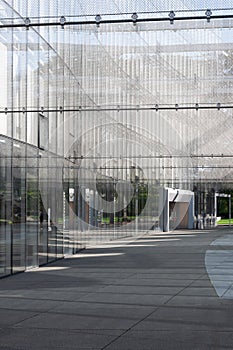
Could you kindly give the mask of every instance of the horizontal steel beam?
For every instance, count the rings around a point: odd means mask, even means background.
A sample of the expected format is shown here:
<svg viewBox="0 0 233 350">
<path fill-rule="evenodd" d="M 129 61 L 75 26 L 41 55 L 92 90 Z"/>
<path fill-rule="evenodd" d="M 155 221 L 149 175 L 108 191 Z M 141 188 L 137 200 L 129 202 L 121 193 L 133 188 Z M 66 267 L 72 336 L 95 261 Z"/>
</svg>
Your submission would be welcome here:
<svg viewBox="0 0 233 350">
<path fill-rule="evenodd" d="M 167 106 L 155 104 L 156 105 L 138 106 L 111 106 L 107 107 L 105 106 L 85 107 L 81 106 L 74 108 L 58 107 L 60 108 L 47 108 L 41 107 L 40 109 L 34 108 L 26 108 L 22 107 L 21 109 L 12 109 L 4 108 L 0 109 L 0 114 L 6 114 L 19 113 L 26 114 L 27 112 L 34 113 L 53 113 L 57 112 L 61 113 L 66 112 L 107 112 L 114 111 L 112 112 L 127 111 L 141 111 L 152 110 L 156 111 L 171 110 L 197 110 L 195 111 L 202 110 L 210 110 L 231 109 L 233 108 L 233 104 L 226 104 L 216 103 L 218 104 L 201 105 L 197 104 L 191 105 L 181 105 L 177 104 L 173 105 L 167 105 Z"/>
<path fill-rule="evenodd" d="M 213 20 L 224 19 L 233 19 L 233 14 L 220 14 L 218 15 L 212 15 L 208 17 L 207 15 L 185 16 L 175 17 L 172 20 L 169 16 L 165 17 L 147 17 L 134 19 L 130 18 L 113 19 L 87 20 L 83 21 L 85 20 L 69 21 L 65 20 L 64 22 L 60 20 L 61 21 L 41 22 L 42 21 L 34 22 L 29 19 L 31 18 L 22 19 L 23 23 L 17 23 L 1 24 L 0 29 L 9 28 L 24 28 L 29 29 L 30 27 L 61 26 L 63 29 L 67 26 L 97 25 L 98 26 L 106 24 L 132 23 L 134 26 L 138 23 L 147 22 L 170 22 L 172 26 L 175 22 L 197 20 L 206 20 L 209 22 Z M 8 20 L 4 17 L 4 21 Z"/>
</svg>

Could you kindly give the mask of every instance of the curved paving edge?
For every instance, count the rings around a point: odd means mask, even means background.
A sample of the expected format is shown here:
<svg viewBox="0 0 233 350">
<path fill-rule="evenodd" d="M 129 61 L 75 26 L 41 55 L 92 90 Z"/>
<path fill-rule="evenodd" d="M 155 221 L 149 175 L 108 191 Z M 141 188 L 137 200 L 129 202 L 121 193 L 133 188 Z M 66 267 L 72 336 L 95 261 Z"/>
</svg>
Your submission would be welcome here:
<svg viewBox="0 0 233 350">
<path fill-rule="evenodd" d="M 210 249 L 207 250 L 205 256 L 205 266 L 211 282 L 217 294 L 220 298 L 227 299 L 233 299 L 233 234 L 228 234 L 224 236 L 213 241 L 210 246 Z"/>
</svg>

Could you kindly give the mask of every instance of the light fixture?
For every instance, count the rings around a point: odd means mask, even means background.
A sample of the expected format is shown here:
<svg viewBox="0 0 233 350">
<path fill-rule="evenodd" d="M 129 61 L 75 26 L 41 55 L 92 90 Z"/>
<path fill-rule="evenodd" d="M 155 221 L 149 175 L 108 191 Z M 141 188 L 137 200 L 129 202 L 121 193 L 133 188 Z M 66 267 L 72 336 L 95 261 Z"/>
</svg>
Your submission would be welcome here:
<svg viewBox="0 0 233 350">
<path fill-rule="evenodd" d="M 209 9 L 207 9 L 205 13 L 205 14 L 207 18 L 207 21 L 209 24 L 211 16 L 212 15 L 212 11 Z"/>
<path fill-rule="evenodd" d="M 134 25 L 136 25 L 136 24 L 138 17 L 137 13 L 135 13 L 137 12 L 133 13 L 131 17 Z"/>
<path fill-rule="evenodd" d="M 169 15 L 168 15 L 170 19 L 170 24 L 173 24 L 174 22 L 175 15 L 174 11 L 170 11 Z"/>
<path fill-rule="evenodd" d="M 221 106 L 221 104 L 219 103 L 217 103 L 217 109 L 220 110 Z"/>
<path fill-rule="evenodd" d="M 158 104 L 155 104 L 155 108 L 157 112 L 159 108 Z"/>
<path fill-rule="evenodd" d="M 102 19 L 100 15 L 98 15 L 100 14 L 96 15 L 95 19 L 97 27 L 99 27 L 100 23 Z"/>
<path fill-rule="evenodd" d="M 31 22 L 29 18 L 27 16 L 24 20 L 25 25 L 27 30 L 29 30 L 29 27 Z"/>
<path fill-rule="evenodd" d="M 64 29 L 64 26 L 66 22 L 66 20 L 65 16 L 61 16 L 60 19 L 61 28 Z"/>
<path fill-rule="evenodd" d="M 199 106 L 199 104 L 197 102 L 195 105 L 196 110 L 198 110 Z"/>
<path fill-rule="evenodd" d="M 179 105 L 177 104 L 175 104 L 175 106 L 176 112 L 178 109 Z"/>
</svg>

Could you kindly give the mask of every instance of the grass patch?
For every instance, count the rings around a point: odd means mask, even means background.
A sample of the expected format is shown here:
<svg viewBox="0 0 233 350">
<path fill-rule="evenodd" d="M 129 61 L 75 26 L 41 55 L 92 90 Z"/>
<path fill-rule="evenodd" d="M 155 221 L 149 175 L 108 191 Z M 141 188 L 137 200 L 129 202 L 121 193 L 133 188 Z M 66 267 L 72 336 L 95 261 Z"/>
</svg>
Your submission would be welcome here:
<svg viewBox="0 0 233 350">
<path fill-rule="evenodd" d="M 229 225 L 229 219 L 222 219 L 218 221 L 217 224 L 219 225 L 223 224 L 221 225 Z M 231 219 L 230 222 L 231 225 L 233 225 L 233 219 Z"/>
</svg>

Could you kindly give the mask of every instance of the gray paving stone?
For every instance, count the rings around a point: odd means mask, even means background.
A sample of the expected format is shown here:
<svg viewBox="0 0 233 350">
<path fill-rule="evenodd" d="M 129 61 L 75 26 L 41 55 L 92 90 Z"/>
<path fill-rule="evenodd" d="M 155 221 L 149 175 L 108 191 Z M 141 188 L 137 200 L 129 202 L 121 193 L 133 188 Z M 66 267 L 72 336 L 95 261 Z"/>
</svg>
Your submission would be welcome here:
<svg viewBox="0 0 233 350">
<path fill-rule="evenodd" d="M 76 302 L 67 302 L 59 303 L 59 305 L 51 311 L 55 313 L 74 314 L 78 315 L 80 314 L 93 315 L 97 314 L 98 316 L 102 313 L 103 317 L 106 313 L 107 316 L 126 317 L 130 317 L 131 315 L 134 317 L 142 316 L 142 318 L 146 316 L 152 312 L 156 310 L 157 307 L 149 306 L 142 306 L 138 305 L 138 306 L 127 304 L 120 305 L 118 304 L 111 303 L 86 302 L 78 301 Z"/>
<path fill-rule="evenodd" d="M 88 294 L 88 295 L 81 298 L 80 301 L 91 302 L 114 303 L 116 303 L 122 305 L 128 304 L 133 305 L 152 306 L 156 306 L 161 305 L 168 301 L 171 297 L 171 295 L 156 295 L 150 294 L 152 295 L 146 294 L 147 295 L 141 294 L 137 294 L 136 290 L 135 289 L 135 293 L 131 294 L 131 293 L 127 294 L 111 293 L 102 293 Z"/>
<path fill-rule="evenodd" d="M 12 308 L 11 310 L 5 309 L 0 309 L 0 328 L 2 327 L 9 326 L 13 326 L 25 320 L 31 319 L 33 317 L 37 315 L 37 313 L 36 312 L 32 312 L 19 310 L 15 310 Z"/>
<path fill-rule="evenodd" d="M 218 305 L 219 299 L 219 298 L 215 296 L 202 296 L 192 295 L 188 296 L 184 295 L 177 295 L 168 301 L 168 305 L 172 305 L 189 306 L 205 306 L 207 307 L 216 306 L 217 303 Z"/>
<path fill-rule="evenodd" d="M 146 313 L 142 312 L 138 313 L 134 312 L 131 315 L 128 311 L 128 316 L 125 312 L 123 317 L 121 317 L 123 313 L 119 312 L 115 312 L 115 314 L 109 310 L 103 309 L 102 313 L 100 309 L 99 312 L 84 312 L 80 311 L 77 315 L 73 314 L 65 313 L 58 313 L 52 312 L 46 313 L 42 313 L 36 316 L 31 319 L 23 321 L 17 324 L 19 327 L 24 328 L 46 329 L 75 330 L 120 330 L 124 331 L 131 327 L 145 317 Z"/>
<path fill-rule="evenodd" d="M 182 291 L 184 287 L 170 286 L 146 286 L 148 285 L 141 286 L 137 286 L 135 289 L 135 286 L 130 286 L 126 285 L 122 286 L 116 285 L 112 285 L 114 286 L 109 286 L 105 287 L 102 291 L 99 292 L 110 293 L 129 294 L 131 295 L 137 293 L 135 294 L 139 294 L 148 295 L 146 294 L 153 295 L 173 295 L 178 293 Z"/>
<path fill-rule="evenodd" d="M 168 331 L 142 331 L 140 332 L 130 331 L 120 337 L 104 349 L 109 350 L 117 350 L 121 349 L 128 350 L 158 350 L 209 350 L 213 349 L 217 350 L 228 349 L 232 349 L 233 343 L 233 336 L 227 332 L 217 332 L 213 331 L 207 332 L 190 331 L 182 330 L 180 333 Z"/>
<path fill-rule="evenodd" d="M 180 239 L 175 241 L 173 234 L 162 233 L 158 238 L 155 233 L 144 236 L 142 240 L 135 241 L 130 245 L 122 239 L 120 244 L 114 243 L 91 248 L 82 253 L 82 258 L 78 255 L 50 264 L 46 267 L 0 280 L 0 350 L 41 350 L 70 349 L 80 350 L 84 349 L 101 350 L 105 349 L 130 350 L 184 349 L 188 350 L 233 349 L 233 295 L 230 281 L 232 262 L 217 255 L 217 263 L 223 266 L 215 266 L 214 255 L 209 259 L 211 272 L 215 278 L 215 285 L 223 291 L 225 299 L 216 294 L 205 266 L 205 254 L 214 240 L 223 238 L 229 230 L 219 228 L 211 231 L 178 231 L 174 233 Z M 220 249 L 216 246 L 211 246 L 215 250 Z M 224 244 L 228 241 L 223 239 Z"/>
<path fill-rule="evenodd" d="M 217 296 L 216 292 L 214 288 L 210 286 L 208 287 L 193 287 L 193 285 L 191 285 L 180 292 L 179 295 L 180 296 L 184 295 L 185 296 L 199 296 L 197 297 L 206 296 L 211 296 L 215 297 Z"/>
<path fill-rule="evenodd" d="M 136 274 L 134 277 L 135 278 L 142 279 L 140 278 L 151 279 L 161 278 L 166 279 L 171 279 L 169 278 L 181 280 L 188 281 L 192 282 L 194 280 L 202 277 L 204 275 L 200 273 L 196 273 L 182 272 L 182 271 L 178 273 L 176 272 L 172 272 L 172 267 L 170 270 L 170 273 L 166 270 L 154 273 L 146 273 L 148 272 Z"/>
<path fill-rule="evenodd" d="M 74 350 L 82 350 L 86 349 L 97 350 L 101 349 L 115 339 L 121 334 L 121 331 L 108 331 L 104 330 L 100 331 L 96 330 L 94 331 L 80 331 L 56 329 L 22 328 L 8 328 L 8 329 L 0 332 L 0 349 L 9 350 L 55 350 L 59 349 Z"/>
<path fill-rule="evenodd" d="M 233 308 L 223 309 L 219 307 L 212 308 L 204 307 L 186 307 L 178 306 L 174 307 L 168 306 L 159 308 L 145 319 L 134 327 L 134 330 L 140 330 L 145 331 L 164 330 L 175 331 L 179 332 L 183 329 L 187 330 L 200 331 L 204 331 L 208 330 L 212 331 L 216 330 L 217 331 L 233 332 L 233 328 L 232 317 Z"/>
<path fill-rule="evenodd" d="M 37 311 L 44 312 L 49 310 L 59 305 L 59 301 L 49 300 L 32 299 L 32 298 L 28 299 L 24 298 L 6 298 L 8 297 L 2 298 L 0 296 L 0 309 L 9 309 L 27 311 Z"/>
<path fill-rule="evenodd" d="M 71 290 L 71 291 L 64 288 L 62 289 L 45 289 L 45 287 L 42 291 L 39 289 L 37 290 L 33 289 L 21 290 L 13 292 L 11 291 L 5 291 L 0 294 L 0 298 L 2 298 L 4 304 L 4 299 L 9 295 L 17 299 L 18 298 L 22 300 L 25 298 L 31 300 L 41 300 L 41 303 L 44 303 L 44 301 L 54 301 L 73 300 L 77 300 L 89 293 L 87 292 L 89 291 L 84 292 L 80 292 L 75 289 Z"/>
<path fill-rule="evenodd" d="M 138 288 L 138 286 L 163 287 L 184 287 L 189 285 L 191 281 L 183 279 L 163 278 L 158 277 L 152 278 L 142 278 L 140 279 L 133 276 L 126 279 L 123 279 L 112 282 L 112 286 L 117 284 L 123 286 L 133 286 L 134 288 Z M 202 281 L 203 284 L 206 281 Z M 210 282 L 208 282 L 208 285 L 210 285 Z"/>
</svg>

